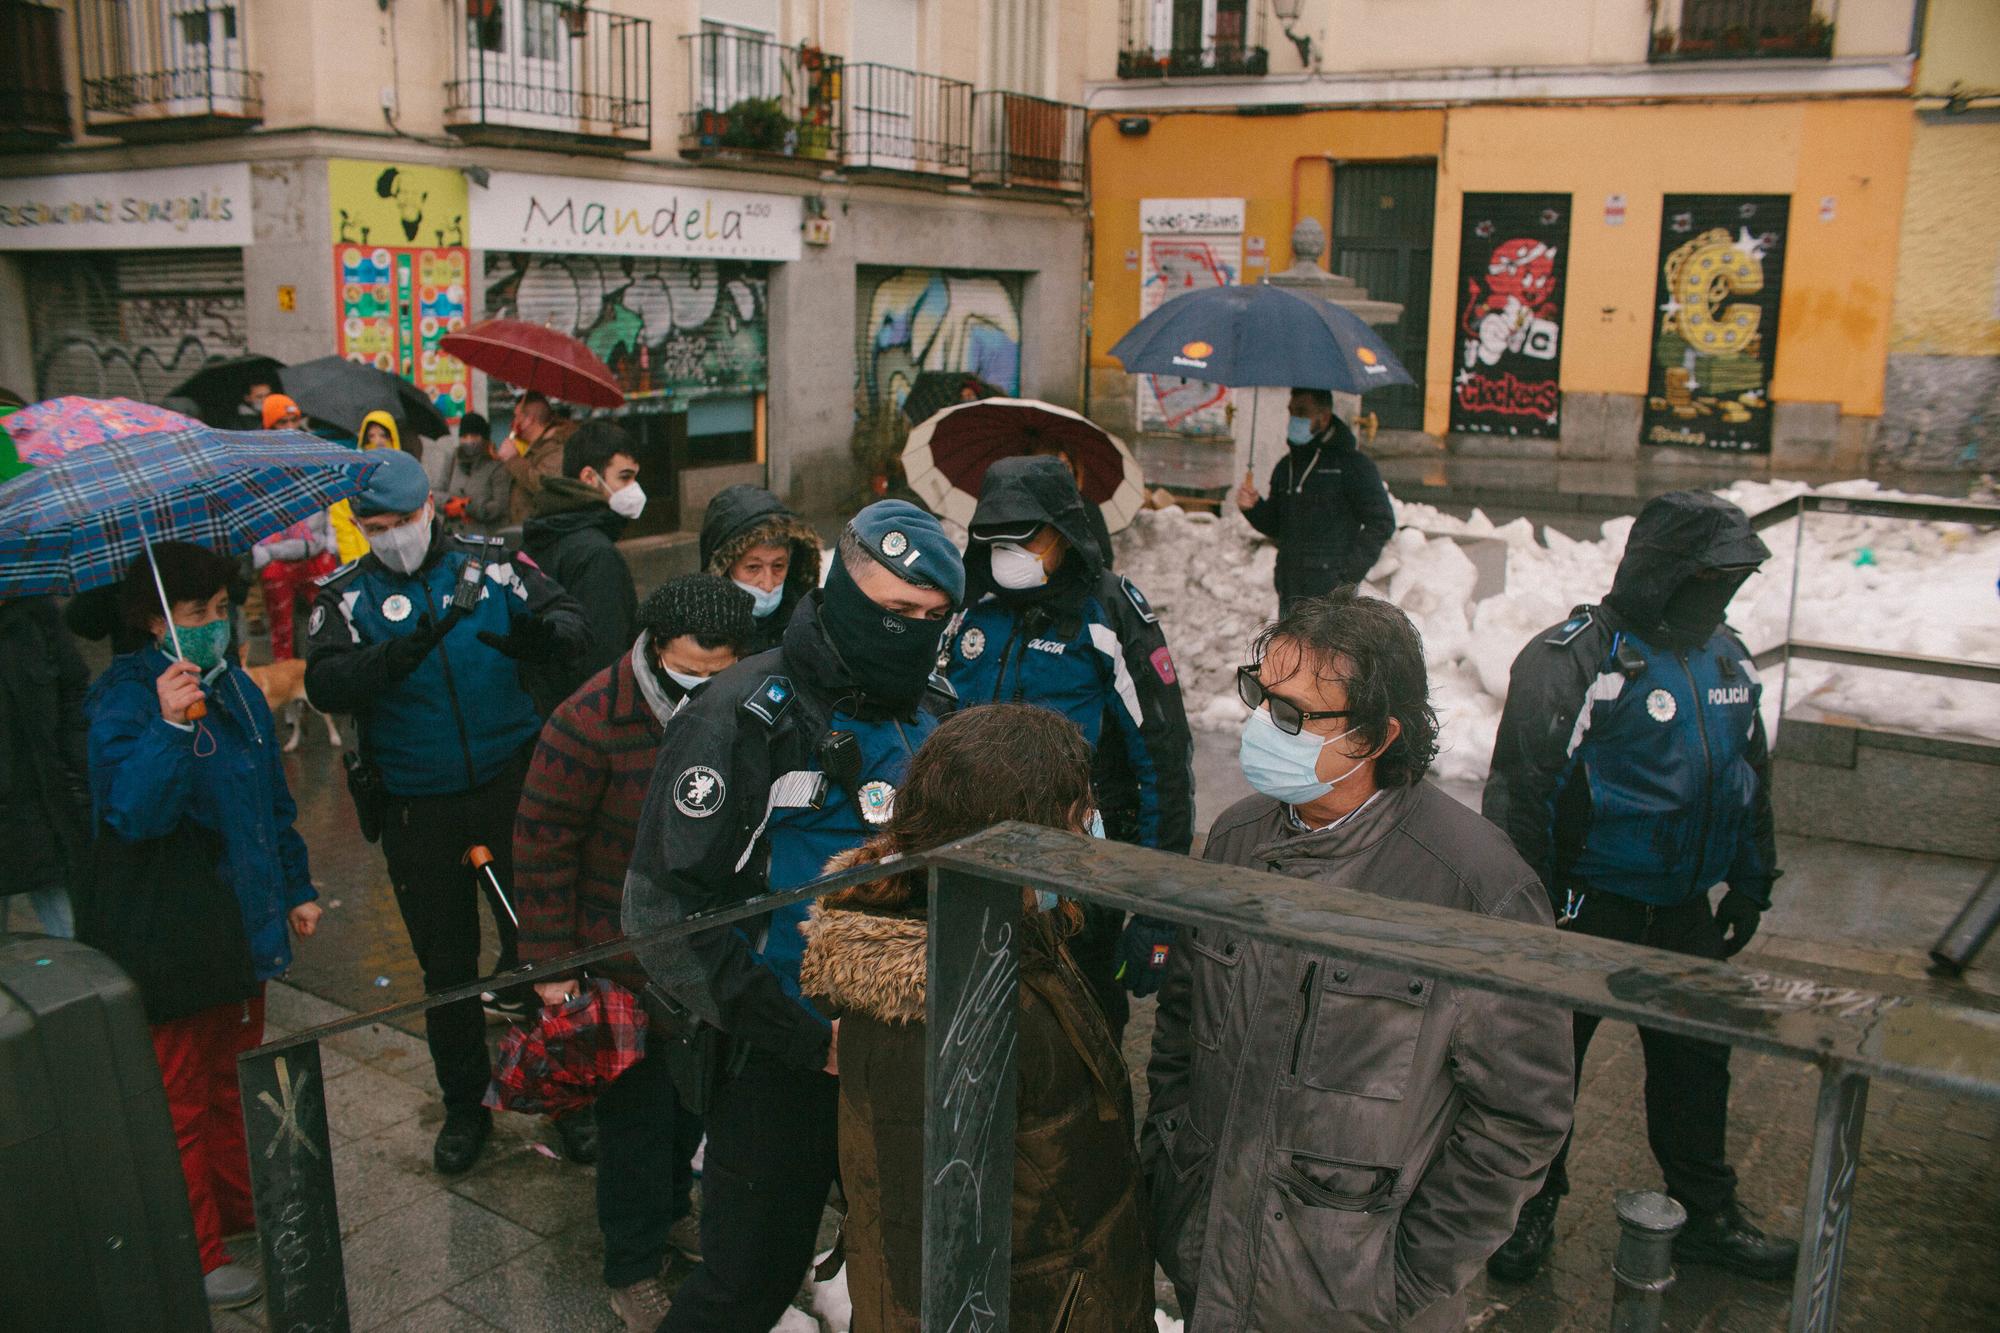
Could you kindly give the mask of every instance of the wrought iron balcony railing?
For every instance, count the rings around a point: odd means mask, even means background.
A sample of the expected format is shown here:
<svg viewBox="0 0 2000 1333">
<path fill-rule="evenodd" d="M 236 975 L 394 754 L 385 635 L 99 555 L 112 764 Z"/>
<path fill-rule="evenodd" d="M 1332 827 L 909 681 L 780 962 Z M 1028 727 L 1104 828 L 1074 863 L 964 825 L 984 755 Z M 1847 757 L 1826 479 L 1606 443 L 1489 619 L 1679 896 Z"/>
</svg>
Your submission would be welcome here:
<svg viewBox="0 0 2000 1333">
<path fill-rule="evenodd" d="M 1259 0 L 1121 0 L 1121 43 L 1117 75 L 1124 79 L 1178 77 L 1262 76 L 1268 72 L 1268 53 L 1263 44 L 1264 13 Z"/>
<path fill-rule="evenodd" d="M 847 131 L 842 161 L 851 169 L 891 171 L 966 179 L 970 168 L 973 87 L 968 83 L 880 64 L 864 63 L 846 66 Z"/>
<path fill-rule="evenodd" d="M 455 48 L 453 80 L 447 85 L 446 126 L 454 134 L 473 143 L 565 143 L 617 152 L 648 149 L 652 130 L 651 21 L 559 0 L 466 0 L 452 7 L 464 26 Z"/>
<path fill-rule="evenodd" d="M 1081 193 L 1082 167 L 1085 114 L 1083 107 L 1007 92 L 978 92 L 972 98 L 973 130 L 971 181 L 976 185 Z"/>
<path fill-rule="evenodd" d="M 91 130 L 130 137 L 248 128 L 262 120 L 261 76 L 248 67 L 245 16 L 239 0 L 79 0 L 76 7 L 85 120 Z"/>
<path fill-rule="evenodd" d="M 63 63 L 60 39 L 61 11 L 52 5 L 31 0 L 0 0 L 0 147 L 25 148 L 43 146 L 68 139 L 70 132 L 69 110 L 63 82 Z"/>
<path fill-rule="evenodd" d="M 1826 59 L 1833 54 L 1835 0 L 1663 0 L 1657 9 L 1648 58 L 1654 62 L 1724 59 Z"/>
<path fill-rule="evenodd" d="M 713 25 L 681 39 L 689 56 L 691 100 L 681 125 L 681 151 L 688 156 L 721 156 L 837 163 L 842 153 L 845 105 L 843 99 L 845 67 L 842 58 L 810 45 L 789 46 L 752 32 Z"/>
</svg>

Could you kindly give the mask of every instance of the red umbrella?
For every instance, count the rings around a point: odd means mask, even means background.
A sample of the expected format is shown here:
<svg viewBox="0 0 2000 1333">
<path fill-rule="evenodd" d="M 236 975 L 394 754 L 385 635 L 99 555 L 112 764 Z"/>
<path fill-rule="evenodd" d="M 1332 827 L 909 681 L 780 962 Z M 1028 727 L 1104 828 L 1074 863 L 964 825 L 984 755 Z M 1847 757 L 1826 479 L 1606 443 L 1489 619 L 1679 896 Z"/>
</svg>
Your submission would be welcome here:
<svg viewBox="0 0 2000 1333">
<path fill-rule="evenodd" d="M 987 468 L 998 459 L 1034 453 L 1062 452 L 1075 466 L 1083 499 L 1099 507 L 1110 531 L 1122 530 L 1145 501 L 1143 471 L 1124 443 L 1085 417 L 1067 409 L 1036 400 L 995 398 L 951 406 L 935 413 L 912 430 L 900 458 L 910 485 L 934 513 L 969 527 Z"/>
<path fill-rule="evenodd" d="M 621 406 L 625 400 L 612 371 L 579 339 L 557 330 L 519 320 L 495 318 L 445 336 L 440 343 L 441 350 L 503 382 L 526 390 L 540 392 L 551 398 L 584 406 L 609 408 Z"/>
</svg>

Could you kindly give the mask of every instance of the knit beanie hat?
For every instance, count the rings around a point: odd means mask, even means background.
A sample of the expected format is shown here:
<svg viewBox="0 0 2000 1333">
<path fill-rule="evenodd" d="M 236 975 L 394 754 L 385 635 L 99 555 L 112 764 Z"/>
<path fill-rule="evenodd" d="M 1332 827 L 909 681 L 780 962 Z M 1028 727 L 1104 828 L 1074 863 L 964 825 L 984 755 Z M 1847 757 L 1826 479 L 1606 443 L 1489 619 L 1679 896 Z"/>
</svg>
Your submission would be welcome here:
<svg viewBox="0 0 2000 1333">
<path fill-rule="evenodd" d="M 677 577 L 654 590 L 638 608 L 638 621 L 656 647 L 686 634 L 716 643 L 746 643 L 754 636 L 753 597 L 725 578 L 704 572 Z"/>
</svg>

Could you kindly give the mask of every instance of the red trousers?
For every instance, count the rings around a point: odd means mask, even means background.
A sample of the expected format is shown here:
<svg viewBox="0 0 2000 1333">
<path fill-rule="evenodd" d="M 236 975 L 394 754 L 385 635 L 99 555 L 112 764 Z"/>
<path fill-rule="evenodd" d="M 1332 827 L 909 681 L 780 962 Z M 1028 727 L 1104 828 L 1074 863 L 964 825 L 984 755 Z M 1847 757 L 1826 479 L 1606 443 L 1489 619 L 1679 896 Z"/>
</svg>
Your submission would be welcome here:
<svg viewBox="0 0 2000 1333">
<path fill-rule="evenodd" d="M 333 555 L 322 554 L 307 561 L 270 561 L 259 573 L 263 588 L 273 661 L 296 657 L 294 634 L 295 606 L 301 600 L 310 600 L 314 593 L 313 581 L 337 568 Z"/>
<path fill-rule="evenodd" d="M 222 1238 L 254 1227 L 244 1122 L 237 1079 L 236 1056 L 262 1043 L 265 1004 L 261 989 L 256 999 L 222 1005 L 152 1026 L 150 1030 L 175 1130 L 205 1274 L 229 1262 Z"/>
</svg>

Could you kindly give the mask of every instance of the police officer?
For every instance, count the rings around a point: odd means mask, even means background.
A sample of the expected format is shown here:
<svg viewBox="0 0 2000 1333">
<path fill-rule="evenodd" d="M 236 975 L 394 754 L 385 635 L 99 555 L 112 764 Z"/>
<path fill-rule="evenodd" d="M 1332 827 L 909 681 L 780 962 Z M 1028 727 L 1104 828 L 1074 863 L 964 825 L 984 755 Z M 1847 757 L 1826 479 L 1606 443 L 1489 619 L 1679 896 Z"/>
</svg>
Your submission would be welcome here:
<svg viewBox="0 0 2000 1333">
<path fill-rule="evenodd" d="M 356 716 L 361 767 L 378 777 L 357 783 L 357 801 L 378 784 L 383 796 L 362 813 L 365 830 L 376 817 L 398 905 L 430 993 L 461 985 L 480 976 L 479 875 L 464 859 L 474 844 L 490 849 L 501 884 L 511 883 L 513 820 L 540 719 L 520 676 L 523 666 L 568 662 L 589 639 L 582 613 L 561 588 L 492 537 L 447 535 L 435 517 L 424 470 L 414 455 L 390 451 L 351 506 L 371 552 L 321 579 L 308 628 L 306 691 L 316 709 Z M 427 1012 L 427 1038 L 447 1113 L 434 1147 L 434 1166 L 444 1174 L 462 1172 L 473 1164 L 490 1130 L 490 1113 L 480 1104 L 491 1076 L 480 1003 L 476 998 Z M 502 930 L 503 959 L 512 951 L 512 926 Z"/>
<path fill-rule="evenodd" d="M 1185 855 L 1191 846 L 1193 813 L 1192 743 L 1175 668 L 1157 617 L 1136 585 L 1104 569 L 1086 504 L 1066 463 L 1056 456 L 999 459 L 988 468 L 971 524 L 966 563 L 968 604 L 951 634 L 945 669 L 964 707 L 1001 701 L 1036 703 L 1061 712 L 1077 725 L 1096 752 L 1096 784 L 1108 837 Z M 1122 985 L 1139 996 L 1152 993 L 1165 969 L 1173 927 L 1141 916 L 1125 927 L 1123 912 L 1085 903 L 1085 927 L 1071 948 L 1115 1032 L 1121 1034 L 1130 1010 Z"/>
<path fill-rule="evenodd" d="M 692 914 L 814 880 L 832 856 L 859 845 L 888 817 L 907 762 L 950 704 L 950 687 L 933 674 L 943 630 L 965 587 L 961 558 L 935 519 L 905 501 L 881 501 L 861 511 L 844 530 L 824 587 L 803 598 L 779 647 L 748 658 L 713 680 L 665 729 L 625 888 L 624 931 L 635 938 Z M 801 996 L 798 981 L 806 907 L 800 904 L 742 929 L 727 927 L 637 952 L 653 986 L 699 1030 L 720 1029 L 727 1052 L 708 1101 L 702 1216 L 702 1264 L 680 1285 L 662 1329 L 766 1333 L 791 1301 L 812 1259 L 820 1218 L 836 1168 L 837 1029 Z"/>
<path fill-rule="evenodd" d="M 1711 958 L 1728 958 L 1746 946 L 1770 900 L 1776 869 L 1768 759 L 1757 672 L 1742 641 L 1723 623 L 1727 603 L 1769 553 L 1737 506 L 1705 492 L 1681 490 L 1652 499 L 1637 517 L 1608 597 L 1531 640 L 1514 664 L 1482 808 L 1542 877 L 1563 929 Z M 1725 1149 L 1730 1048 L 1641 1027 L 1649 1140 L 1670 1194 L 1684 1204 L 1690 1220 L 1673 1245 L 1677 1262 L 1714 1264 L 1751 1276 L 1777 1280 L 1793 1273 L 1797 1243 L 1767 1237 L 1743 1216 Z M 1555 1210 L 1568 1187 L 1565 1145 L 1539 1195 L 1524 1206 L 1514 1234 L 1489 1261 L 1489 1272 L 1508 1280 L 1527 1280 L 1553 1247 Z M 1598 1017 L 1576 1014 L 1573 1037 L 1578 1078 Z M 1729 889 L 1712 911 L 1707 892 L 1725 880 Z"/>
</svg>

